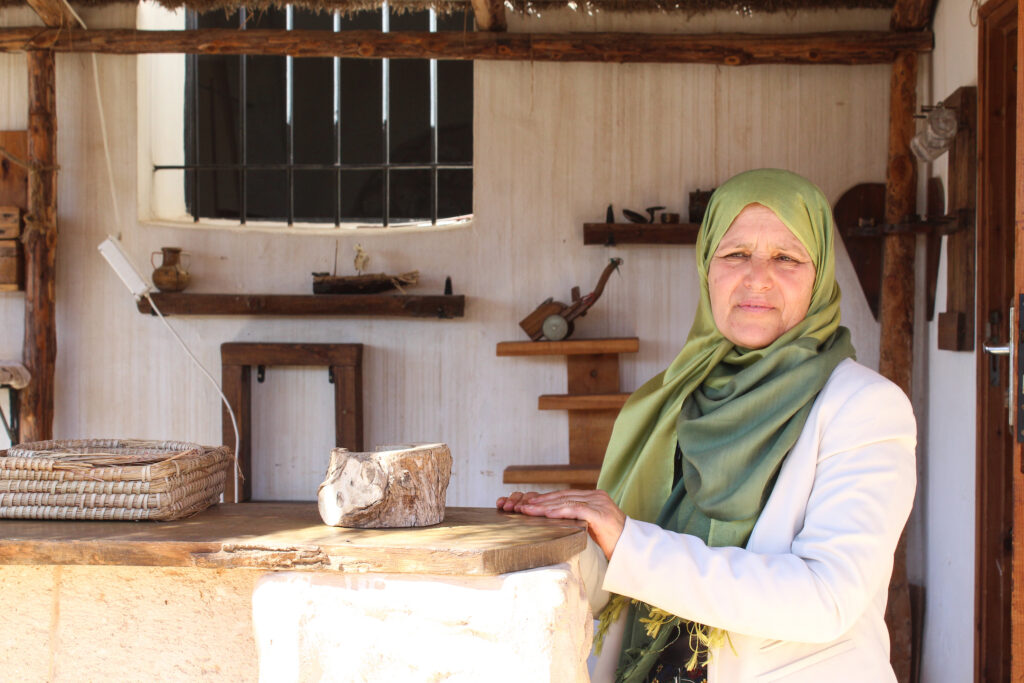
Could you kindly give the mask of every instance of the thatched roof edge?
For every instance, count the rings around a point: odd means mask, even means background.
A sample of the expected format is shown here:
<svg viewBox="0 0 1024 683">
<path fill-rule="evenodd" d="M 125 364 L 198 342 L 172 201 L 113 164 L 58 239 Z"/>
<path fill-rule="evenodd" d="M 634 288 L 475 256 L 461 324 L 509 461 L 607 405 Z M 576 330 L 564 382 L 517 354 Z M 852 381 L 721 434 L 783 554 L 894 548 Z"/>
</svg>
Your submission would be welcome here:
<svg viewBox="0 0 1024 683">
<path fill-rule="evenodd" d="M 645 13 L 649 12 L 699 14 L 722 10 L 760 13 L 789 12 L 812 9 L 892 8 L 895 0 L 506 0 L 515 12 L 533 16 L 549 10 L 567 8 L 583 12 Z M 377 9 L 383 4 L 381 0 L 291 0 L 249 0 L 242 2 L 238 0 L 155 0 L 161 5 L 171 9 L 183 7 L 201 12 L 237 9 L 240 5 L 259 10 L 290 4 L 314 11 L 336 11 L 346 14 Z M 419 11 L 431 8 L 443 14 L 471 11 L 469 0 L 390 0 L 389 4 L 395 11 Z M 120 3 L 136 4 L 137 0 L 72 0 L 74 6 L 99 6 Z M 0 8 L 26 5 L 25 0 L 0 0 Z"/>
</svg>

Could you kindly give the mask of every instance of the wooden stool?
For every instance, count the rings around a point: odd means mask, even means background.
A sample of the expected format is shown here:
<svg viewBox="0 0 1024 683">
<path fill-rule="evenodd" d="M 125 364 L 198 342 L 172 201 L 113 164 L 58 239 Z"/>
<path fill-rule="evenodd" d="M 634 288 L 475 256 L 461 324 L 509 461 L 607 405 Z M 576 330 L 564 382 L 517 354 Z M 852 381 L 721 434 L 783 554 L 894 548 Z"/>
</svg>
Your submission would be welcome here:
<svg viewBox="0 0 1024 683">
<path fill-rule="evenodd" d="M 328 366 L 335 389 L 335 418 L 336 446 L 355 451 L 363 451 L 362 396 L 362 344 L 232 343 L 221 344 L 222 376 L 222 389 L 236 417 L 239 433 L 238 464 L 243 480 L 240 485 L 236 476 L 228 477 L 224 498 L 226 502 L 240 502 L 249 500 L 252 494 L 251 437 L 251 366 Z M 236 439 L 226 407 L 222 412 L 223 443 L 234 449 Z"/>
</svg>

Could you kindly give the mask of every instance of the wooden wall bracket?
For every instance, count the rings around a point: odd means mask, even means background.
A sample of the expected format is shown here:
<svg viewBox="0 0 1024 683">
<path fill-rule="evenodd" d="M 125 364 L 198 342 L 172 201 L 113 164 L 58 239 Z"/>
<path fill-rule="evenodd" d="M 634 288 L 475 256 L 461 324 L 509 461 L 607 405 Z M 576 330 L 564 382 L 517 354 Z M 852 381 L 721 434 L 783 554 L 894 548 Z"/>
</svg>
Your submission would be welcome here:
<svg viewBox="0 0 1024 683">
<path fill-rule="evenodd" d="M 908 216 L 898 223 L 887 223 L 884 218 L 885 195 L 886 187 L 884 183 L 865 183 L 854 186 L 841 197 L 834 207 L 836 226 L 853 264 L 868 304 L 877 321 L 881 291 L 883 239 L 885 235 L 907 233 L 923 234 L 927 236 L 926 283 L 927 320 L 933 319 L 935 295 L 942 236 L 974 229 L 974 210 L 961 209 L 944 215 L 943 187 L 939 178 L 931 178 L 928 182 L 927 218 Z"/>
<path fill-rule="evenodd" d="M 534 483 L 567 484 L 574 488 L 595 488 L 615 419 L 629 395 L 619 390 L 619 353 L 636 353 L 640 347 L 638 337 L 603 339 L 583 339 L 560 341 L 501 342 L 497 346 L 497 357 L 565 355 L 567 366 L 567 395 L 541 395 L 538 400 L 539 410 L 567 410 L 569 414 L 569 463 L 565 465 L 511 465 L 504 470 L 503 482 L 507 484 Z"/>
<path fill-rule="evenodd" d="M 362 344 L 237 343 L 221 344 L 222 389 L 235 414 L 239 430 L 238 453 L 238 469 L 243 477 L 240 483 L 236 477 L 228 477 L 224 498 L 228 502 L 245 502 L 252 497 L 251 370 L 253 366 L 328 366 L 333 380 L 335 395 L 335 445 L 354 451 L 363 451 L 362 394 Z M 224 444 L 234 449 L 236 439 L 226 407 L 222 412 L 222 436 Z"/>
<path fill-rule="evenodd" d="M 977 169 L 976 152 L 976 87 L 961 87 L 943 103 L 959 112 L 960 128 L 949 154 L 949 200 L 945 202 L 941 181 L 937 178 L 928 179 L 927 218 L 908 216 L 896 224 L 885 221 L 885 185 L 881 183 L 860 183 L 844 193 L 834 207 L 836 226 L 844 242 L 873 315 L 878 319 L 882 277 L 882 251 L 884 235 L 911 233 L 927 235 L 926 292 L 927 320 L 934 318 L 935 294 L 943 235 L 947 238 L 947 311 L 940 313 L 938 320 L 938 349 L 972 351 L 974 346 L 974 254 L 976 209 L 975 194 Z"/>
<path fill-rule="evenodd" d="M 973 351 L 975 332 L 975 231 L 973 219 L 969 228 L 951 235 L 947 239 L 947 279 L 946 310 L 938 315 L 938 349 L 955 351 Z M 942 103 L 958 112 L 959 129 L 948 155 L 948 200 L 949 212 L 966 211 L 973 217 L 976 208 L 977 162 L 977 86 L 960 87 Z"/>
</svg>

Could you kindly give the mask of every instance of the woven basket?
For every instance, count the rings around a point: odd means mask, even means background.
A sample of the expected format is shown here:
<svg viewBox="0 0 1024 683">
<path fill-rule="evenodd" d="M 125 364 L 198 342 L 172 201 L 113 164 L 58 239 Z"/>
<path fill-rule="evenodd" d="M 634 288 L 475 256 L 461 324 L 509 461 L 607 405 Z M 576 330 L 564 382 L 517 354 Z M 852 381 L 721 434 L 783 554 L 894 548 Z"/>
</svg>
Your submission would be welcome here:
<svg viewBox="0 0 1024 683">
<path fill-rule="evenodd" d="M 174 520 L 192 515 L 219 501 L 232 459 L 228 447 L 206 447 L 190 443 L 107 439 L 101 440 L 46 441 L 18 445 L 0 453 L 0 518 L 84 520 Z"/>
</svg>

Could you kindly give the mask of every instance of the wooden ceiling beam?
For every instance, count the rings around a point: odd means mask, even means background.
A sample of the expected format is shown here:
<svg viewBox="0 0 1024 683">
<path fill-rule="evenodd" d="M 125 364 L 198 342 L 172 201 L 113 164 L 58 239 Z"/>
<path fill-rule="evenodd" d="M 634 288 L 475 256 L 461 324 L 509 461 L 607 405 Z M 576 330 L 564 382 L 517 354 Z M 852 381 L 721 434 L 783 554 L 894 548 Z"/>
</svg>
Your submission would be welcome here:
<svg viewBox="0 0 1024 683">
<path fill-rule="evenodd" d="M 891 16 L 890 26 L 893 30 L 914 31 L 930 26 L 934 4 L 934 0 L 895 0 Z"/>
<path fill-rule="evenodd" d="M 472 6 L 476 22 L 477 31 L 503 32 L 507 30 L 507 23 L 505 13 L 504 0 L 472 0 Z"/>
<path fill-rule="evenodd" d="M 475 32 L 406 32 L 350 31 L 346 32 L 214 29 L 187 31 L 148 31 L 125 29 L 95 29 L 91 30 L 16 28 L 0 30 L 0 52 L 42 51 L 121 54 L 166 53 L 280 55 L 299 57 L 389 58 L 424 58 L 470 60 L 504 60 L 571 62 L 604 62 L 699 63 L 737 66 L 755 64 L 865 64 L 892 63 L 901 52 L 930 52 L 933 42 L 932 32 L 843 32 L 771 35 L 759 34 L 688 34 L 586 33 L 546 34 Z"/>
<path fill-rule="evenodd" d="M 80 22 L 71 10 L 70 6 L 63 0 L 27 0 L 28 4 L 42 20 L 47 27 L 55 28 L 68 27 L 78 27 Z"/>
</svg>

